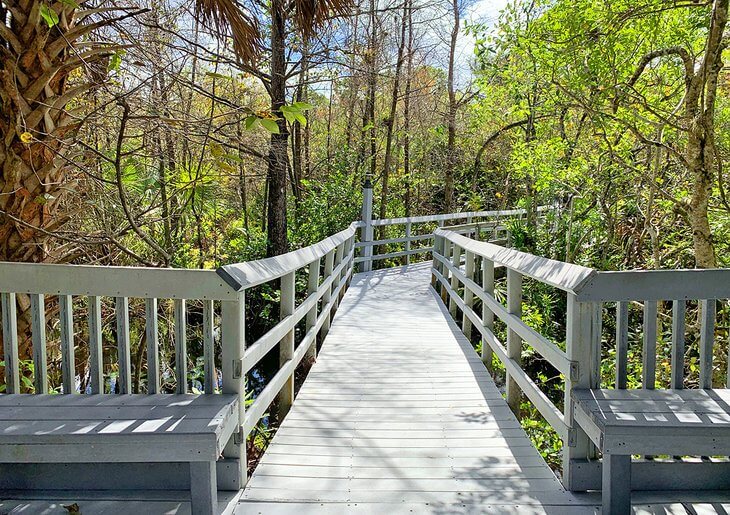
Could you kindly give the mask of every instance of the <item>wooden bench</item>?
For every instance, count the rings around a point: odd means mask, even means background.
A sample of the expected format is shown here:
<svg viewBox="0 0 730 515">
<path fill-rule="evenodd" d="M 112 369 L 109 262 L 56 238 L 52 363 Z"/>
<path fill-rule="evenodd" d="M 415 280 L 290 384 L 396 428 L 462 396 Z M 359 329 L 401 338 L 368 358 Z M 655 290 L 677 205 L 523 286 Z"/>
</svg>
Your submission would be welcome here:
<svg viewBox="0 0 730 515">
<path fill-rule="evenodd" d="M 724 389 L 708 390 L 630 390 L 605 390 L 574 390 L 572 394 L 575 421 L 586 433 L 603 454 L 602 482 L 603 512 L 612 514 L 630 513 L 631 474 L 631 455 L 706 456 L 730 456 L 730 390 Z"/>
<path fill-rule="evenodd" d="M 9 394 L 0 396 L 0 464 L 36 464 L 103 463 L 189 463 L 190 495 L 193 514 L 211 514 L 216 510 L 217 496 L 216 463 L 227 443 L 238 429 L 238 397 L 234 395 L 38 395 Z M 6 487 L 0 479 L 0 489 Z"/>
</svg>

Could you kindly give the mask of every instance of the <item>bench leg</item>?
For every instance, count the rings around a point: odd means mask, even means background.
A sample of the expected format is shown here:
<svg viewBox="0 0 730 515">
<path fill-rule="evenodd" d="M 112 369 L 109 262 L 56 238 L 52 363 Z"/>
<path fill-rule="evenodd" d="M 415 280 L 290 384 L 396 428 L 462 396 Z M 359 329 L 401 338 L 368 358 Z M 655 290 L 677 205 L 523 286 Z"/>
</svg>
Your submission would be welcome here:
<svg viewBox="0 0 730 515">
<path fill-rule="evenodd" d="M 631 512 L 631 455 L 616 455 L 604 453 L 603 457 L 602 474 L 602 513 L 605 515 L 625 515 Z"/>
<path fill-rule="evenodd" d="M 193 515 L 212 515 L 216 512 L 217 498 L 216 461 L 206 461 L 204 462 L 190 462 L 190 478 L 191 510 Z"/>
</svg>

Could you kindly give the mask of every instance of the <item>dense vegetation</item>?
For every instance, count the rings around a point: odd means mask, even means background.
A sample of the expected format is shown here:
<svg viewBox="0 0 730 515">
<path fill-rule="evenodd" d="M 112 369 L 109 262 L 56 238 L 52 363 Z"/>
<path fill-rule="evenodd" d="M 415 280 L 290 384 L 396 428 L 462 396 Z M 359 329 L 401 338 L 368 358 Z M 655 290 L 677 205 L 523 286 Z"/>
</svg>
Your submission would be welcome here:
<svg viewBox="0 0 730 515">
<path fill-rule="evenodd" d="M 361 182 L 368 177 L 375 183 L 376 213 L 381 218 L 463 210 L 524 207 L 531 213 L 527 225 L 512 228 L 518 248 L 601 269 L 728 266 L 730 259 L 730 212 L 724 164 L 730 152 L 728 82 L 723 64 L 729 1 L 659 0 L 513 0 L 495 21 L 479 19 L 484 3 L 469 4 L 466 0 L 394 0 L 233 2 L 229 0 L 115 2 L 60 0 L 0 0 L 0 260 L 208 268 L 273 255 L 320 240 L 349 224 L 359 214 Z M 564 338 L 564 300 L 537 286 L 530 289 L 526 319 L 557 342 Z M 260 289 L 249 304 L 251 335 L 262 334 L 275 315 L 276 292 Z M 532 373 L 559 399 L 559 380 L 543 363 L 525 354 Z M 535 229 L 536 206 L 554 205 L 555 221 Z M 556 452 L 559 444 L 537 420 L 529 430 Z M 19 296 L 19 331 L 28 333 L 28 301 Z M 728 312 L 721 310 L 718 332 L 727 333 Z M 461 55 L 470 40 L 476 40 L 472 57 Z M 31 343 L 26 337 L 21 352 L 27 360 Z"/>
</svg>

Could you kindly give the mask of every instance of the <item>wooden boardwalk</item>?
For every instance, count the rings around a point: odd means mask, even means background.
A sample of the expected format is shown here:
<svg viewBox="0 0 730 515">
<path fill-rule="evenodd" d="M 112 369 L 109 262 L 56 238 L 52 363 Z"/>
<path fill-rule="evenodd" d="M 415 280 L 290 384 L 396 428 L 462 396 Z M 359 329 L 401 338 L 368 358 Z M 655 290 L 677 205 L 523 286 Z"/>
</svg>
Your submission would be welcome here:
<svg viewBox="0 0 730 515">
<path fill-rule="evenodd" d="M 595 496 L 577 497 L 566 492 L 525 434 L 475 352 L 429 285 L 429 264 L 357 274 L 341 305 L 319 356 L 288 414 L 244 491 L 237 513 L 429 513 L 528 512 L 591 513 L 600 502 Z"/>
</svg>

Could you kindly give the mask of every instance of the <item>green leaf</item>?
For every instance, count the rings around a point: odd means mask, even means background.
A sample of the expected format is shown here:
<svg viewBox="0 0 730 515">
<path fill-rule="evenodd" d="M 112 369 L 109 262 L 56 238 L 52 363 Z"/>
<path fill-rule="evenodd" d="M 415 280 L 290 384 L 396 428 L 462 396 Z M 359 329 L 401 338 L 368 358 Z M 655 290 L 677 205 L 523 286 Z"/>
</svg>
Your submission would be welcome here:
<svg viewBox="0 0 730 515">
<path fill-rule="evenodd" d="M 259 118 L 253 115 L 247 117 L 244 121 L 245 127 L 246 130 L 250 130 L 255 127 L 259 120 Z"/>
<path fill-rule="evenodd" d="M 271 133 L 276 134 L 280 133 L 279 127 L 275 120 L 265 118 L 260 119 L 260 124 L 267 130 Z"/>
<path fill-rule="evenodd" d="M 213 78 L 224 79 L 231 79 L 231 77 L 217 73 L 213 72 L 207 72 L 206 75 Z"/>
<path fill-rule="evenodd" d="M 292 106 L 302 111 L 313 109 L 314 106 L 308 103 L 304 102 L 293 102 Z"/>
<path fill-rule="evenodd" d="M 118 71 L 120 67 L 122 60 L 122 56 L 126 53 L 123 51 L 116 51 L 112 56 L 109 63 L 108 67 L 108 71 Z"/>
<path fill-rule="evenodd" d="M 40 16 L 44 19 L 50 29 L 55 26 L 59 23 L 59 18 L 57 13 L 46 4 L 44 3 L 40 5 Z"/>
<path fill-rule="evenodd" d="M 62 4 L 72 9 L 77 9 L 79 8 L 79 4 L 73 0 L 60 0 Z"/>
<path fill-rule="evenodd" d="M 282 106 L 280 110 L 288 122 L 293 124 L 293 123 L 298 121 L 302 126 L 306 126 L 307 121 L 306 118 L 300 109 L 292 106 Z"/>
</svg>

